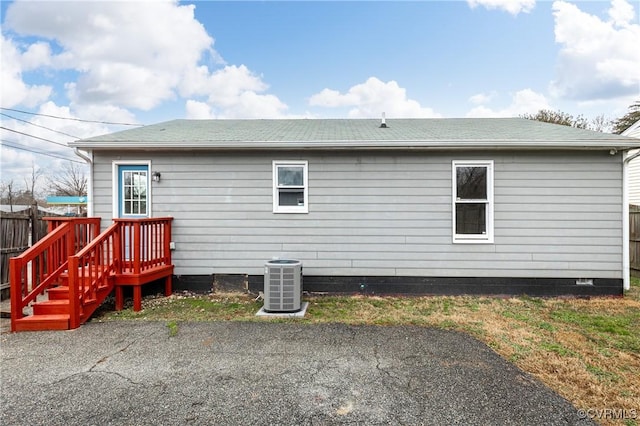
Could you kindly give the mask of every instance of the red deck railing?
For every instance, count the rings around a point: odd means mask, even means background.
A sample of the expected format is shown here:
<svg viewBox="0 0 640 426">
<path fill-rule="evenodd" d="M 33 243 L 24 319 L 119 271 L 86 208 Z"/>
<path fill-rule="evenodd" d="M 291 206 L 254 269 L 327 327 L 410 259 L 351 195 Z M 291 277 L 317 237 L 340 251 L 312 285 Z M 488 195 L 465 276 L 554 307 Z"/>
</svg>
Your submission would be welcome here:
<svg viewBox="0 0 640 426">
<path fill-rule="evenodd" d="M 86 218 L 64 217 L 47 217 L 43 218 L 48 224 L 48 234 L 58 227 L 65 224 L 70 224 L 73 228 L 74 240 L 73 255 L 83 248 L 99 234 L 100 230 L 100 218 Z M 87 226 L 87 223 L 92 223 L 94 226 Z"/>
<path fill-rule="evenodd" d="M 20 256 L 10 259 L 12 330 L 16 330 L 16 321 L 24 317 L 23 309 L 36 300 L 37 296 L 52 286 L 60 285 L 63 274 L 68 272 L 69 308 L 69 328 L 76 328 L 88 318 L 116 285 L 135 285 L 137 291 L 136 306 L 140 305 L 139 286 L 154 279 L 167 278 L 165 293 L 170 290 L 170 276 L 173 270 L 170 246 L 172 217 L 156 218 L 114 219 L 114 223 L 99 235 L 100 218 L 49 218 L 49 234 Z"/>
<path fill-rule="evenodd" d="M 171 232 L 171 223 L 174 218 L 168 217 L 162 218 L 124 219 L 113 219 L 120 227 L 120 243 L 121 250 L 120 257 L 121 261 L 119 273 L 139 274 L 158 266 L 171 265 L 171 252 L 170 248 Z"/>
<path fill-rule="evenodd" d="M 114 223 L 77 254 L 70 256 L 68 264 L 69 272 L 69 303 L 70 309 L 69 328 L 73 329 L 79 327 L 83 319 L 88 318 L 113 288 L 113 282 L 114 276 L 118 269 L 119 259 L 119 250 L 115 249 L 119 246 L 119 225 Z"/>
<path fill-rule="evenodd" d="M 24 317 L 23 309 L 34 300 L 48 288 L 59 283 L 59 278 L 67 269 L 69 256 L 74 254 L 99 232 L 100 218 L 45 218 L 49 223 L 49 233 L 29 249 L 19 256 L 10 259 L 10 290 L 12 321 L 12 329 L 16 319 Z"/>
</svg>

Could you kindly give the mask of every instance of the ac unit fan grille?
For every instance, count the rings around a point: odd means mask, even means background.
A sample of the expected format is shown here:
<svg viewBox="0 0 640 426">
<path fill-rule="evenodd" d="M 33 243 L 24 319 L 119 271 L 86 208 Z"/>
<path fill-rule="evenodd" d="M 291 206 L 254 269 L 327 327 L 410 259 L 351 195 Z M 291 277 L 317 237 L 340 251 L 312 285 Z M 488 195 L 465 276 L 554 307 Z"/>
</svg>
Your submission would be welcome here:
<svg viewBox="0 0 640 426">
<path fill-rule="evenodd" d="M 270 280 L 269 281 L 269 306 L 279 310 L 295 310 L 295 272 L 294 268 L 287 267 L 285 268 L 276 268 L 272 267 L 269 271 Z"/>
<path fill-rule="evenodd" d="M 265 282 L 265 310 L 272 311 L 293 311 L 300 310 L 302 286 L 301 279 L 301 266 L 287 266 L 279 265 L 275 266 L 267 264 Z"/>
</svg>

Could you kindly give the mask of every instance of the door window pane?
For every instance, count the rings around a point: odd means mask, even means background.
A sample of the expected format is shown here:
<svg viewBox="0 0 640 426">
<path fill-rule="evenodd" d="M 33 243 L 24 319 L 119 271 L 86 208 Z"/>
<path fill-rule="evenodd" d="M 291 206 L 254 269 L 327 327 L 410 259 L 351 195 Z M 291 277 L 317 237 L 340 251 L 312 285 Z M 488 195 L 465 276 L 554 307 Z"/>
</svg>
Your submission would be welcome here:
<svg viewBox="0 0 640 426">
<path fill-rule="evenodd" d="M 148 174 L 146 170 L 124 170 L 122 173 L 122 196 L 123 214 L 127 215 L 146 216 L 147 214 L 147 196 Z"/>
</svg>

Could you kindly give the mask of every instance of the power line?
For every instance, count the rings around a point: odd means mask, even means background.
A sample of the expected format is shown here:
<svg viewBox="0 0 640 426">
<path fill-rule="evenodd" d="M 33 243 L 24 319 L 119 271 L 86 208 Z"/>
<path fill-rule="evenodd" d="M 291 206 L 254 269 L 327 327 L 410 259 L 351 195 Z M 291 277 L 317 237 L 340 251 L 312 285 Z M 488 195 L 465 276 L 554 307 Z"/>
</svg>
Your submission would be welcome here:
<svg viewBox="0 0 640 426">
<path fill-rule="evenodd" d="M 0 114 L 0 115 L 22 122 L 41 128 L 60 134 L 76 139 L 81 139 L 80 137 L 76 136 L 60 131 L 44 126 L 33 123 L 29 121 L 18 118 L 7 114 L 1 113 Z"/>
<path fill-rule="evenodd" d="M 26 136 L 41 140 L 47 142 L 62 146 L 66 148 L 70 148 L 68 145 L 54 141 L 44 138 L 29 134 L 15 130 L 0 126 L 0 130 L 1 129 L 16 133 Z"/>
<path fill-rule="evenodd" d="M 5 145 L 11 148 L 22 150 L 34 153 L 66 160 L 79 163 L 84 164 L 83 162 L 48 151 L 30 148 L 20 144 L 18 142 L 5 140 L 6 139 L 0 139 L 3 145 Z"/>
<path fill-rule="evenodd" d="M 65 120 L 69 120 L 82 122 L 102 124 L 111 125 L 136 126 L 143 126 L 143 124 L 130 123 L 114 122 L 101 121 L 80 119 L 76 118 L 63 117 L 51 115 L 30 112 L 8 108 L 0 107 L 3 110 L 15 112 L 32 115 L 41 116 L 58 119 Z"/>
<path fill-rule="evenodd" d="M 53 153 L 49 151 L 36 150 L 31 148 L 26 147 L 16 142 L 10 141 L 4 139 L 0 139 L 3 145 L 7 146 L 11 148 L 30 152 L 36 154 L 38 154 L 69 161 L 81 164 L 85 164 L 84 162 Z"/>
</svg>

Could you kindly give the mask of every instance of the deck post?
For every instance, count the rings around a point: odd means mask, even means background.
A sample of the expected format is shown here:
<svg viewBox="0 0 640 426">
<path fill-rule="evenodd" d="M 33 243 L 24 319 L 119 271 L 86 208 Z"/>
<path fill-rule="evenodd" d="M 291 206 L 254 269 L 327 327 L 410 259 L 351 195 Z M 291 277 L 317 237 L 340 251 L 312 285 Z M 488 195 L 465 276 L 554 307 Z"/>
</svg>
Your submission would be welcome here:
<svg viewBox="0 0 640 426">
<path fill-rule="evenodd" d="M 142 250 L 141 237 L 141 222 L 137 221 L 133 223 L 134 228 L 133 245 L 132 244 L 134 254 L 133 265 L 133 270 L 134 274 L 140 274 L 141 268 L 141 254 Z"/>
<path fill-rule="evenodd" d="M 172 275 L 170 275 L 165 278 L 165 288 L 164 295 L 166 296 L 170 296 L 172 293 Z"/>
<path fill-rule="evenodd" d="M 21 303 L 23 294 L 22 267 L 22 259 L 18 257 L 10 258 L 10 263 L 9 267 L 10 273 L 10 292 L 11 314 L 11 330 L 16 332 L 16 326 L 15 321 L 22 318 L 24 314 L 21 307 Z"/>
<path fill-rule="evenodd" d="M 142 300 L 142 290 L 141 285 L 136 285 L 132 287 L 134 288 L 133 289 L 134 310 L 136 313 L 142 309 L 141 298 Z"/>
<path fill-rule="evenodd" d="M 121 232 L 122 228 L 122 224 L 118 222 L 118 225 L 115 230 L 113 239 L 112 252 L 112 258 L 115 264 L 115 270 L 116 274 L 122 273 L 122 264 L 121 260 L 122 242 Z"/>
<path fill-rule="evenodd" d="M 165 221 L 164 238 L 164 249 L 165 265 L 170 265 L 172 261 L 171 258 L 172 257 L 171 250 L 172 220 Z M 172 275 L 170 275 L 165 278 L 165 296 L 170 296 L 172 293 Z"/>
<path fill-rule="evenodd" d="M 120 311 L 123 309 L 124 303 L 123 290 L 122 286 L 116 285 L 115 288 L 115 309 L 116 311 Z"/>
<path fill-rule="evenodd" d="M 76 232 L 74 224 L 71 222 L 67 222 L 66 225 L 68 226 L 67 245 L 66 249 L 67 251 L 66 256 L 67 258 L 73 256 L 76 252 L 75 247 L 76 249 Z"/>
<path fill-rule="evenodd" d="M 69 281 L 68 285 L 69 291 L 69 312 L 70 316 L 69 321 L 69 328 L 74 329 L 80 327 L 80 298 L 79 291 L 84 291 L 79 288 L 79 279 L 78 275 L 79 269 L 79 264 L 77 256 L 70 256 L 68 260 Z"/>
<path fill-rule="evenodd" d="M 164 242 L 164 246 L 166 262 L 165 264 L 171 264 L 171 256 L 172 258 L 171 249 L 171 243 L 172 227 L 171 220 L 167 221 L 166 222 L 165 227 Z"/>
</svg>

